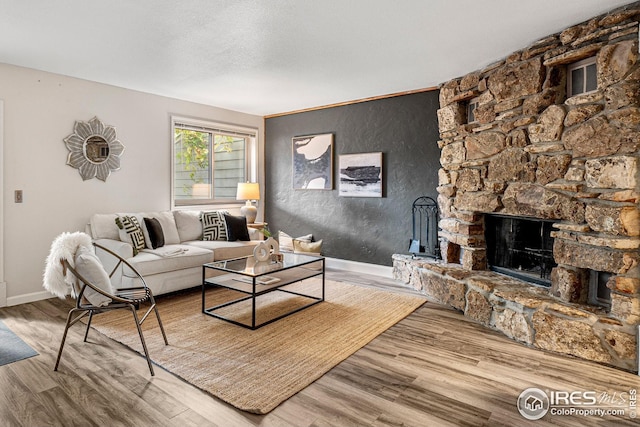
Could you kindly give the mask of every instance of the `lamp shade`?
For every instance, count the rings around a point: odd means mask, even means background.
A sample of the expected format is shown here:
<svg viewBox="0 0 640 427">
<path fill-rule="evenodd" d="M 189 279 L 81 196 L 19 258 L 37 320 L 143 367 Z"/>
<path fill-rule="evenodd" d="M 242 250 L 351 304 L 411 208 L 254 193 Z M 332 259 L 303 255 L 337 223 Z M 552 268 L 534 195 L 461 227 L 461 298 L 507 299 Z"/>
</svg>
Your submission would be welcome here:
<svg viewBox="0 0 640 427">
<path fill-rule="evenodd" d="M 260 196 L 259 185 L 258 183 L 252 183 L 246 182 L 248 183 L 238 183 L 237 189 L 236 200 L 260 200 Z"/>
</svg>

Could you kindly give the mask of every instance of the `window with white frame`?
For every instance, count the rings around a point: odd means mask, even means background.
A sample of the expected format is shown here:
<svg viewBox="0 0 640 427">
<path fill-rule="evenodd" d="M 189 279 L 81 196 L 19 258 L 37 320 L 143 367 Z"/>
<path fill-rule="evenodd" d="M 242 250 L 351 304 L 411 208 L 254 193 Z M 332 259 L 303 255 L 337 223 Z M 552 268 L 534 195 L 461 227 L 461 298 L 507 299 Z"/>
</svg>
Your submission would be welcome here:
<svg viewBox="0 0 640 427">
<path fill-rule="evenodd" d="M 477 120 L 475 116 L 475 111 L 479 104 L 480 97 L 476 97 L 468 101 L 467 108 L 467 123 L 473 123 L 477 122 Z"/>
<path fill-rule="evenodd" d="M 567 67 L 567 91 L 568 97 L 590 92 L 597 90 L 597 72 L 596 57 L 594 56 L 572 64 Z"/>
<path fill-rule="evenodd" d="M 251 172 L 254 168 L 252 161 L 256 138 L 256 130 L 190 119 L 184 119 L 173 117 L 172 122 L 172 156 L 173 162 L 172 185 L 173 200 L 175 206 L 236 202 L 237 184 L 251 179 Z"/>
</svg>

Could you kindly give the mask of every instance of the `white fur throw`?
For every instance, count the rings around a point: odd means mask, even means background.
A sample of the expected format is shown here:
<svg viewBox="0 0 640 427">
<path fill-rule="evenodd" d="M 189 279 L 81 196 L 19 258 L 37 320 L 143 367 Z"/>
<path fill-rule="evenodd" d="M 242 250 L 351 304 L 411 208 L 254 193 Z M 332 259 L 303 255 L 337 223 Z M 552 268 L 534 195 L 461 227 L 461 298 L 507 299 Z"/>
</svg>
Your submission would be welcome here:
<svg viewBox="0 0 640 427">
<path fill-rule="evenodd" d="M 64 232 L 53 241 L 50 251 L 46 261 L 46 265 L 43 277 L 43 287 L 48 291 L 59 298 L 63 298 L 70 293 L 76 279 L 74 275 L 69 271 L 64 275 L 63 267 L 60 260 L 66 259 L 73 268 L 75 265 L 75 255 L 77 250 L 80 246 L 93 250 L 92 240 L 88 234 L 80 232 Z"/>
</svg>

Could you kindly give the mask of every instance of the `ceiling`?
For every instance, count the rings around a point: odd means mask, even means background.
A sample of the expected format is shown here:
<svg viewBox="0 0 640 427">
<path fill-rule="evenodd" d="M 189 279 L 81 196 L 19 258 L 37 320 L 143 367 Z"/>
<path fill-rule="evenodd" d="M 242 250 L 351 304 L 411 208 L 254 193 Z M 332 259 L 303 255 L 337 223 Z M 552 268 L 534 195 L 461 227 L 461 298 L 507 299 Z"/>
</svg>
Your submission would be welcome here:
<svg viewBox="0 0 640 427">
<path fill-rule="evenodd" d="M 629 0 L 330 0 L 132 0 L 0 0 L 0 63 L 12 64 L 136 90 L 258 115 L 268 115 L 431 87 L 481 68 L 541 38 L 633 1 Z"/>
</svg>

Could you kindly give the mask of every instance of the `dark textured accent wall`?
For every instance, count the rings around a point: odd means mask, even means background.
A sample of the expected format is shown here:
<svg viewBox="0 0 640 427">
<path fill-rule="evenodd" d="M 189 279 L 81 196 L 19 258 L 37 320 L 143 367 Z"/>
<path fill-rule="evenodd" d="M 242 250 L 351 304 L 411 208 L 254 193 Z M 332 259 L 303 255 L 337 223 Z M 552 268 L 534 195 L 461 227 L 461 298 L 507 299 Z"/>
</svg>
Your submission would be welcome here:
<svg viewBox="0 0 640 427">
<path fill-rule="evenodd" d="M 265 219 L 274 235 L 280 230 L 295 237 L 312 232 L 315 240 L 323 240 L 323 255 L 334 258 L 390 266 L 393 253 L 407 253 L 412 231 L 412 204 L 415 199 L 425 195 L 436 199 L 440 151 L 437 144 L 439 137 L 436 111 L 439 107 L 439 91 L 430 91 L 271 118 L 265 120 Z M 292 190 L 292 137 L 321 133 L 334 133 L 334 190 Z M 383 152 L 383 198 L 365 198 L 343 197 L 338 194 L 339 179 L 338 162 L 340 154 Z"/>
</svg>

